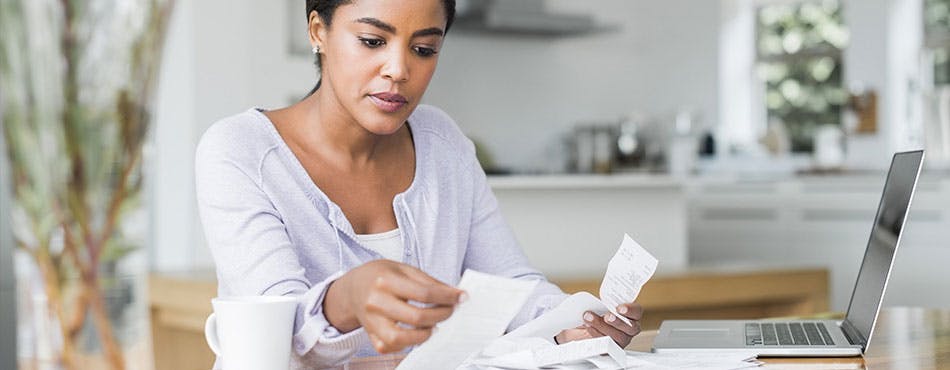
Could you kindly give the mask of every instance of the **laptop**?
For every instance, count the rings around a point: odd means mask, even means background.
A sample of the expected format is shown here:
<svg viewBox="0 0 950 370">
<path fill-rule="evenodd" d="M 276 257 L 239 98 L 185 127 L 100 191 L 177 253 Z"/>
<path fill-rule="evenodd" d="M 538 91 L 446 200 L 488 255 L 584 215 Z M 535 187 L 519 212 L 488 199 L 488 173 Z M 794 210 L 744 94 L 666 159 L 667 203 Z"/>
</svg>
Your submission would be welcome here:
<svg viewBox="0 0 950 370">
<path fill-rule="evenodd" d="M 798 320 L 786 321 L 764 320 L 667 320 L 662 323 L 654 343 L 654 352 L 662 353 L 743 350 L 767 357 L 819 357 L 856 356 L 863 355 L 870 341 L 882 302 L 888 279 L 920 172 L 924 154 L 921 150 L 897 153 L 893 156 L 862 263 L 858 274 L 845 319 L 841 321 L 833 320 Z"/>
</svg>

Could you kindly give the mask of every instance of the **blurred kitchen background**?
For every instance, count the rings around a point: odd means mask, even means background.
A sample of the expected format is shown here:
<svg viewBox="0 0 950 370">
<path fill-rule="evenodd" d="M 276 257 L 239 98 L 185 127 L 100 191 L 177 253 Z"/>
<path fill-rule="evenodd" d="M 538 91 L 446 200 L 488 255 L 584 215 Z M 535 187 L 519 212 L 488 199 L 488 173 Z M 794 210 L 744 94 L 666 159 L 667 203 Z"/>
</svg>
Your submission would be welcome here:
<svg viewBox="0 0 950 370">
<path fill-rule="evenodd" d="M 823 310 L 844 311 L 868 236 L 890 158 L 895 151 L 926 148 L 927 160 L 885 304 L 950 307 L 950 277 L 942 261 L 950 260 L 950 62 L 950 0 L 523 0 L 459 1 L 459 18 L 441 53 L 439 69 L 424 100 L 447 111 L 474 142 L 504 212 L 533 263 L 558 282 L 597 281 L 626 231 L 660 259 L 660 274 L 677 275 L 692 271 L 820 269 L 828 275 Z M 204 130 L 216 120 L 252 107 L 277 108 L 302 97 L 314 85 L 316 73 L 307 41 L 303 1 L 202 0 L 178 2 L 170 28 L 146 169 L 151 173 L 152 234 L 149 260 L 156 275 L 214 269 L 203 238 L 194 200 L 193 149 Z M 7 197 L 0 208 L 3 237 L 0 321 L 0 358 L 6 359 L 13 317 Z"/>
</svg>

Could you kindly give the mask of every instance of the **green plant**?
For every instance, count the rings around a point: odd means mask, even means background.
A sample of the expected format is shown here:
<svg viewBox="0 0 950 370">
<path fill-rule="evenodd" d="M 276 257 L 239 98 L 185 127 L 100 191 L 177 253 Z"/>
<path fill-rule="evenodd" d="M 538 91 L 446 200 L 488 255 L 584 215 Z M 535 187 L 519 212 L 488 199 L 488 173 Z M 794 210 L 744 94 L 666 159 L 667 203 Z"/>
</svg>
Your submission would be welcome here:
<svg viewBox="0 0 950 370">
<path fill-rule="evenodd" d="M 57 319 L 62 340 L 60 360 L 65 368 L 78 368 L 82 364 L 78 337 L 90 321 L 110 369 L 124 369 L 123 352 L 114 330 L 102 288 L 112 283 L 105 272 L 142 244 L 128 230 L 127 220 L 142 209 L 142 149 L 151 115 L 147 108 L 152 96 L 172 0 L 111 1 L 107 0 L 0 0 L 0 89 L 3 128 L 13 180 L 13 227 L 18 251 L 30 256 L 41 276 L 50 311 Z"/>
</svg>

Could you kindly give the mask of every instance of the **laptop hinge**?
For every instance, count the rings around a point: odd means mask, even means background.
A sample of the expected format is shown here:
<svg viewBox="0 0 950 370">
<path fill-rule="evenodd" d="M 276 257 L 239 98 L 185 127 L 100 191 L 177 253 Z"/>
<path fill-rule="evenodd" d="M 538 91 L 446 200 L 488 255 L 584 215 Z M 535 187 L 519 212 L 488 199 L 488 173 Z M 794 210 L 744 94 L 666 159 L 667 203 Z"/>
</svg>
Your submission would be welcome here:
<svg viewBox="0 0 950 370">
<path fill-rule="evenodd" d="M 844 335 L 848 340 L 850 344 L 855 345 L 860 345 L 863 351 L 865 349 L 867 342 L 863 335 L 846 319 L 841 322 L 840 326 Z"/>
</svg>

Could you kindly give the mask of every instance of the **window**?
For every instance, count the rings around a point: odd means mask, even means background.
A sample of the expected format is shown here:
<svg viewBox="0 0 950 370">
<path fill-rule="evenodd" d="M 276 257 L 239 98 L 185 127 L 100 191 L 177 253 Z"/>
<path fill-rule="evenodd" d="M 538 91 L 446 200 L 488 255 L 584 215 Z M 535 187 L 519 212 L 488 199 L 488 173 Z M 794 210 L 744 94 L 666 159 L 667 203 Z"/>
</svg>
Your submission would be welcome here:
<svg viewBox="0 0 950 370">
<path fill-rule="evenodd" d="M 787 126 L 793 152 L 809 152 L 813 149 L 812 138 L 816 127 L 825 124 L 841 124 L 843 110 L 849 96 L 843 85 L 842 60 L 842 50 L 848 43 L 849 35 L 842 18 L 841 4 L 836 0 L 820 1 L 788 2 L 772 3 L 759 7 L 756 12 L 756 74 L 764 85 L 764 101 L 769 122 L 780 121 Z"/>
<path fill-rule="evenodd" d="M 932 52 L 933 64 L 933 80 L 934 85 L 946 85 L 950 84 L 950 0 L 925 0 L 924 7 L 924 16 L 925 38 L 926 48 Z"/>
</svg>

